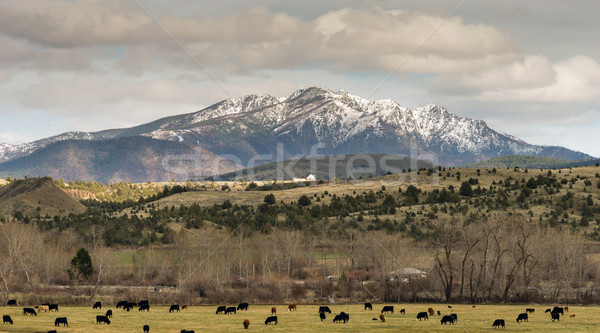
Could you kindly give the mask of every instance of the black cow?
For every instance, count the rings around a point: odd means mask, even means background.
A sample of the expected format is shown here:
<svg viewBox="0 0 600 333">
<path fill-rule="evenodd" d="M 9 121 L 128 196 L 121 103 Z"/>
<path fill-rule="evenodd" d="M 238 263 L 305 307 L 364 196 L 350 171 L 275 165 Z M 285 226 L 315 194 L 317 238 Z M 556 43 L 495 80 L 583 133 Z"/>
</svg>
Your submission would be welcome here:
<svg viewBox="0 0 600 333">
<path fill-rule="evenodd" d="M 528 321 L 528 314 L 526 313 L 522 313 L 520 314 L 519 314 L 517 319 L 516 322 L 518 323 L 524 321 Z"/>
<path fill-rule="evenodd" d="M 108 325 L 110 325 L 110 321 L 108 317 L 99 315 L 97 317 L 96 315 L 96 320 L 97 324 L 101 324 L 106 323 Z"/>
<path fill-rule="evenodd" d="M 17 306 L 17 304 L 16 300 L 12 299 L 13 300 L 8 300 L 7 305 L 8 306 Z"/>
<path fill-rule="evenodd" d="M 437 314 L 438 316 L 442 314 L 441 313 L 438 309 Z"/>
<path fill-rule="evenodd" d="M 326 316 L 324 312 L 319 312 L 319 316 L 321 320 L 322 321 L 326 320 Z"/>
<path fill-rule="evenodd" d="M 149 301 L 147 300 L 140 300 L 142 301 L 138 302 L 138 306 L 142 307 L 140 306 L 144 305 L 149 305 Z"/>
<path fill-rule="evenodd" d="M 493 324 L 494 329 L 495 328 L 499 328 L 500 327 L 505 328 L 505 323 L 504 319 L 496 319 Z"/>
<path fill-rule="evenodd" d="M 368 310 L 366 309 L 372 310 L 372 304 L 370 302 L 366 302 L 365 304 L 364 302 L 364 310 Z"/>
<path fill-rule="evenodd" d="M 225 312 L 226 308 L 226 306 L 218 306 L 217 311 L 216 309 L 216 314 L 223 313 Z"/>
<path fill-rule="evenodd" d="M 526 308 L 526 313 L 534 313 L 535 311 L 535 309 L 533 308 Z"/>
<path fill-rule="evenodd" d="M 562 315 L 564 315 L 564 309 L 561 307 L 554 307 L 551 313 L 558 313 Z"/>
<path fill-rule="evenodd" d="M 137 304 L 138 303 L 132 302 L 127 302 L 123 307 L 123 309 L 127 311 L 128 312 L 132 310 Z"/>
<path fill-rule="evenodd" d="M 118 301 L 116 305 L 116 308 L 120 308 L 126 306 L 124 305 L 128 304 L 128 302 L 123 300 L 122 301 Z"/>
<path fill-rule="evenodd" d="M 321 306 L 320 305 L 318 313 L 319 312 L 320 313 L 327 313 L 331 314 L 331 311 L 329 307 L 327 306 Z"/>
<path fill-rule="evenodd" d="M 553 321 L 557 320 L 560 321 L 560 314 L 556 312 L 552 312 L 551 315 L 552 322 Z"/>
<path fill-rule="evenodd" d="M 442 325 L 445 325 L 449 323 L 452 324 L 454 324 L 454 318 L 451 316 L 446 315 L 442 317 L 441 322 Z"/>
<path fill-rule="evenodd" d="M 55 330 L 51 330 L 46 333 L 57 333 L 57 331 Z"/>
<path fill-rule="evenodd" d="M 58 309 L 58 304 L 49 304 L 49 311 L 54 311 L 58 312 L 59 308 Z"/>
<path fill-rule="evenodd" d="M 420 321 L 423 319 L 426 320 L 428 320 L 428 316 L 427 312 L 419 312 L 417 315 L 416 319 Z"/>
<path fill-rule="evenodd" d="M 246 310 L 247 312 L 249 304 L 247 302 L 244 302 L 239 304 L 238 303 L 237 310 L 241 311 L 244 310 Z"/>
<path fill-rule="evenodd" d="M 457 314 L 453 313 L 449 315 L 454 319 L 454 322 L 457 322 Z"/>
<path fill-rule="evenodd" d="M 333 320 L 334 323 L 339 322 L 337 323 L 341 322 L 345 323 L 349 321 L 349 315 L 344 312 L 341 312 L 341 313 L 335 316 Z"/>
<path fill-rule="evenodd" d="M 545 310 L 545 313 L 550 313 L 552 310 L 548 308 L 548 309 Z"/>
<path fill-rule="evenodd" d="M 106 315 L 106 317 L 111 318 L 112 318 L 112 310 L 108 309 L 110 310 L 107 310 Z"/>
<path fill-rule="evenodd" d="M 179 305 L 175 304 L 173 305 L 171 305 L 169 309 L 169 313 L 173 312 L 175 311 L 180 312 L 180 308 Z"/>
<path fill-rule="evenodd" d="M 145 333 L 149 333 L 150 329 L 149 325 L 144 325 L 143 328 L 143 332 Z"/>
<path fill-rule="evenodd" d="M 232 307 L 234 306 L 230 307 L 227 307 L 224 313 L 225 314 L 229 314 L 231 313 L 236 314 L 236 307 Z"/>
<path fill-rule="evenodd" d="M 277 316 L 269 316 L 265 321 L 265 325 L 272 323 L 278 324 L 278 320 Z"/>
<path fill-rule="evenodd" d="M 3 324 L 5 324 L 10 323 L 8 324 L 13 325 L 13 322 L 10 316 L 8 315 L 3 315 Z"/>
<path fill-rule="evenodd" d="M 68 324 L 67 317 L 59 317 L 55 319 L 54 325 L 58 327 L 61 324 L 63 324 L 63 326 L 69 326 Z"/>
<path fill-rule="evenodd" d="M 401 309 L 400 312 L 400 314 L 405 314 L 405 309 Z M 439 312 L 438 310 L 438 314 L 439 316 Z"/>
<path fill-rule="evenodd" d="M 102 307 L 101 302 L 95 302 L 93 306 L 93 309 L 101 309 Z"/>
<path fill-rule="evenodd" d="M 382 310 L 381 309 L 381 313 L 394 313 L 394 307 L 392 306 L 384 306 Z"/>
<path fill-rule="evenodd" d="M 148 303 L 142 303 L 139 308 L 139 311 L 149 311 L 150 307 Z"/>
<path fill-rule="evenodd" d="M 23 308 L 23 314 L 26 315 L 32 315 L 37 316 L 37 315 L 36 311 L 32 308 Z"/>
<path fill-rule="evenodd" d="M 193 330 L 181 330 L 180 333 L 195 333 L 195 331 Z"/>
</svg>

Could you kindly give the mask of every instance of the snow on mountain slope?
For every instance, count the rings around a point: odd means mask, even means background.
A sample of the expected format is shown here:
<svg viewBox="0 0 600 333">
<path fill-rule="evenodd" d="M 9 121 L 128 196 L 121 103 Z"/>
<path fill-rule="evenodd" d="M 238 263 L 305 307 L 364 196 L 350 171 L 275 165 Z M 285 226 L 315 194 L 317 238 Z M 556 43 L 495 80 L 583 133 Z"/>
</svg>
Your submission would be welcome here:
<svg viewBox="0 0 600 333">
<path fill-rule="evenodd" d="M 512 136 L 494 131 L 483 121 L 470 119 L 452 114 L 442 107 L 431 104 L 411 110 L 391 100 L 369 100 L 343 91 L 335 92 L 321 87 L 309 87 L 297 91 L 286 97 L 278 98 L 268 95 L 251 95 L 225 100 L 197 112 L 165 118 L 146 124 L 127 129 L 91 133 L 71 132 L 54 137 L 16 146 L 0 145 L 0 161 L 25 155 L 49 143 L 73 138 L 91 140 L 140 135 L 165 140 L 196 144 L 217 154 L 229 154 L 237 156 L 245 163 L 254 155 L 279 153 L 281 149 L 276 144 L 283 145 L 286 154 L 307 154 L 316 143 L 324 147 L 322 154 L 388 153 L 405 155 L 416 149 L 421 153 L 435 155 L 442 164 L 455 165 L 507 154 L 550 156 L 573 160 L 588 158 L 592 156 L 562 148 L 531 145 Z"/>
</svg>

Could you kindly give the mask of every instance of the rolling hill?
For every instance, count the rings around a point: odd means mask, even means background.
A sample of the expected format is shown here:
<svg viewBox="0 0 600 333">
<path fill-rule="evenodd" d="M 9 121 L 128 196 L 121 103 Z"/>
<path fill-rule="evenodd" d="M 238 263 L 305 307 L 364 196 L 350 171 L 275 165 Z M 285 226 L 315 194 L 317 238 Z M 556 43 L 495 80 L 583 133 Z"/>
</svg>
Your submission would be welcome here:
<svg viewBox="0 0 600 333">
<path fill-rule="evenodd" d="M 60 215 L 64 216 L 71 213 L 78 214 L 82 213 L 87 209 L 80 202 L 74 199 L 56 186 L 50 177 L 45 177 L 41 178 L 29 178 L 16 180 L 7 185 L 0 187 L 0 216 L 4 217 L 11 216 L 17 211 L 22 213 L 23 215 L 32 216 L 38 215 L 43 216 L 47 214 L 50 216 Z"/>
</svg>

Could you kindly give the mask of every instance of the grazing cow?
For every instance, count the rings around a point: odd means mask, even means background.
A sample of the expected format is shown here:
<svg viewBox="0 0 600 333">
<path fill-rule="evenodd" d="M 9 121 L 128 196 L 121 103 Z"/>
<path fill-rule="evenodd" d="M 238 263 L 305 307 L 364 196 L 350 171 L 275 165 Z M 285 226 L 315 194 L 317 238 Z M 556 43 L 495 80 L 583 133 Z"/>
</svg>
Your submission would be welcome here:
<svg viewBox="0 0 600 333">
<path fill-rule="evenodd" d="M 438 309 L 437 314 L 438 316 L 442 314 L 441 313 Z"/>
<path fill-rule="evenodd" d="M 218 306 L 217 311 L 216 309 L 216 314 L 223 313 L 225 312 L 226 308 L 226 306 Z"/>
<path fill-rule="evenodd" d="M 523 313 L 519 314 L 516 320 L 517 323 L 524 321 L 528 321 L 528 314 L 526 313 Z"/>
<path fill-rule="evenodd" d="M 405 314 L 405 309 L 401 309 L 400 312 L 400 314 Z M 439 315 L 439 310 L 438 313 Z"/>
<path fill-rule="evenodd" d="M 453 318 L 454 322 L 457 322 L 457 314 L 453 313 L 449 315 Z"/>
<path fill-rule="evenodd" d="M 392 313 L 393 315 L 394 311 L 394 307 L 392 306 L 384 306 L 381 311 L 381 313 Z"/>
<path fill-rule="evenodd" d="M 562 315 L 564 315 L 564 309 L 561 307 L 554 307 L 551 313 L 558 313 Z"/>
<path fill-rule="evenodd" d="M 101 302 L 95 302 L 93 306 L 93 309 L 101 309 L 102 307 Z"/>
<path fill-rule="evenodd" d="M 106 315 L 105 313 L 106 317 L 111 318 L 112 318 L 112 310 L 108 309 L 110 310 L 107 310 Z"/>
<path fill-rule="evenodd" d="M 140 306 L 144 305 L 149 305 L 149 301 L 147 300 L 140 300 L 142 301 L 138 302 L 138 306 L 142 307 Z"/>
<path fill-rule="evenodd" d="M 274 323 L 276 325 L 278 321 L 277 318 L 278 320 L 277 316 L 269 316 L 265 321 L 265 325 L 272 323 Z"/>
<path fill-rule="evenodd" d="M 139 311 L 149 311 L 150 307 L 149 304 L 145 303 L 142 303 L 139 308 Z"/>
<path fill-rule="evenodd" d="M 132 302 L 128 302 L 123 306 L 123 310 L 126 310 L 128 312 L 132 310 L 137 304 L 138 303 Z"/>
<path fill-rule="evenodd" d="M 326 320 L 326 316 L 324 312 L 319 312 L 319 316 L 321 320 L 322 321 Z"/>
<path fill-rule="evenodd" d="M 12 318 L 8 315 L 3 315 L 3 324 L 5 324 L 10 323 L 8 324 L 13 325 L 13 323 Z"/>
<path fill-rule="evenodd" d="M 448 305 L 448 308 L 452 308 L 452 306 L 450 305 Z"/>
<path fill-rule="evenodd" d="M 276 307 L 272 307 L 271 311 L 272 315 L 276 315 L 276 311 L 277 311 Z"/>
<path fill-rule="evenodd" d="M 49 304 L 49 311 L 54 311 L 58 312 L 59 308 L 58 309 L 58 304 Z"/>
<path fill-rule="evenodd" d="M 8 306 L 17 306 L 17 304 L 16 300 L 12 299 L 13 300 L 8 300 L 7 305 Z"/>
<path fill-rule="evenodd" d="M 37 315 L 36 311 L 32 308 L 23 308 L 23 314 L 26 315 L 32 315 L 37 316 Z"/>
<path fill-rule="evenodd" d="M 236 307 L 232 306 L 233 307 L 227 307 L 224 313 L 225 314 L 229 314 L 231 313 L 236 314 Z"/>
<path fill-rule="evenodd" d="M 49 306 L 47 305 L 41 305 L 36 308 L 38 308 L 38 312 L 48 312 L 49 310 Z"/>
<path fill-rule="evenodd" d="M 435 313 L 435 311 L 431 308 L 428 309 L 429 316 L 433 316 Z"/>
<path fill-rule="evenodd" d="M 237 309 L 238 310 L 240 311 L 245 310 L 247 311 L 249 306 L 250 305 L 246 302 L 245 302 L 238 304 Z"/>
<path fill-rule="evenodd" d="M 552 310 L 548 308 L 548 309 L 545 310 L 545 313 L 550 313 Z"/>
<path fill-rule="evenodd" d="M 329 307 L 327 306 L 321 306 L 320 305 L 318 313 L 319 312 L 320 313 L 327 313 L 331 314 L 331 311 Z"/>
<path fill-rule="evenodd" d="M 575 314 L 573 314 L 568 317 L 575 317 Z"/>
<path fill-rule="evenodd" d="M 173 305 L 171 305 L 169 309 L 169 313 L 177 311 L 178 312 L 180 312 L 180 308 L 179 305 L 175 304 Z"/>
<path fill-rule="evenodd" d="M 195 333 L 195 331 L 193 330 L 181 330 L 180 333 Z"/>
<path fill-rule="evenodd" d="M 150 329 L 149 325 L 144 325 L 143 328 L 143 332 L 145 333 L 149 333 Z"/>
<path fill-rule="evenodd" d="M 370 302 L 366 302 L 365 304 L 364 302 L 364 310 L 368 310 L 366 309 L 372 310 L 372 304 Z"/>
<path fill-rule="evenodd" d="M 535 309 L 533 308 L 526 308 L 526 313 L 534 313 L 535 311 Z"/>
<path fill-rule="evenodd" d="M 565 306 L 564 308 L 564 312 L 568 312 L 568 306 Z"/>
<path fill-rule="evenodd" d="M 128 304 L 128 302 L 123 300 L 122 301 L 118 301 L 116 305 L 116 308 L 120 308 L 123 307 Z"/>
<path fill-rule="evenodd" d="M 54 325 L 57 327 L 61 326 L 59 325 L 62 324 L 64 325 L 62 326 L 69 326 L 68 324 L 67 317 L 59 317 L 55 319 Z"/>
<path fill-rule="evenodd" d="M 423 319 L 426 320 L 428 320 L 428 316 L 427 312 L 419 312 L 417 315 L 416 319 L 420 321 Z"/>
<path fill-rule="evenodd" d="M 185 310 L 189 307 L 187 305 L 183 305 L 181 308 L 181 310 Z"/>
<path fill-rule="evenodd" d="M 243 323 L 244 329 L 248 329 L 249 327 L 250 321 L 248 319 L 244 319 Z"/>
<path fill-rule="evenodd" d="M 96 320 L 97 324 L 102 324 L 107 323 L 105 324 L 110 325 L 110 321 L 108 317 L 100 315 L 98 315 L 97 317 L 96 315 Z"/>
<path fill-rule="evenodd" d="M 297 307 L 296 303 L 290 303 L 288 306 L 288 311 L 294 311 L 298 308 Z"/>
<path fill-rule="evenodd" d="M 553 322 L 556 320 L 560 321 L 560 314 L 555 312 L 552 312 L 551 314 L 551 318 Z"/>
<path fill-rule="evenodd" d="M 454 318 L 451 316 L 446 315 L 442 317 L 441 322 L 442 325 L 445 325 L 449 323 L 452 324 L 454 324 Z"/>
<path fill-rule="evenodd" d="M 496 319 L 493 324 L 492 326 L 495 328 L 499 328 L 500 327 L 505 328 L 505 323 L 504 319 Z"/>
<path fill-rule="evenodd" d="M 385 316 L 382 312 L 379 316 L 379 318 L 381 322 L 385 322 Z"/>
<path fill-rule="evenodd" d="M 349 315 L 344 312 L 339 312 L 341 313 L 335 316 L 333 321 L 334 323 L 339 322 L 337 323 L 341 322 L 345 323 L 349 321 Z"/>
<path fill-rule="evenodd" d="M 51 330 L 46 333 L 57 333 L 57 331 L 55 330 Z"/>
</svg>

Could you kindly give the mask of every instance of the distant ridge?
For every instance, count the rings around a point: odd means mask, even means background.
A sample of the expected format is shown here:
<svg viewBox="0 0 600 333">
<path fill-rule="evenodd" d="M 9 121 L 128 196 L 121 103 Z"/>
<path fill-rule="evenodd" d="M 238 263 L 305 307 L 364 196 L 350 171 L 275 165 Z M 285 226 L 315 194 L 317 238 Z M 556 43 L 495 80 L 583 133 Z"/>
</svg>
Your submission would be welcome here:
<svg viewBox="0 0 600 333">
<path fill-rule="evenodd" d="M 47 214 L 51 216 L 83 213 L 86 209 L 81 203 L 71 197 L 56 186 L 50 177 L 44 177 L 42 178 L 33 178 L 19 179 L 12 182 L 7 185 L 0 187 L 0 216 L 9 217 L 18 212 L 28 216 L 33 216 L 37 215 L 44 216 Z"/>
<path fill-rule="evenodd" d="M 224 181 L 239 180 L 280 180 L 287 181 L 297 177 L 302 178 L 312 174 L 319 180 L 332 180 L 336 178 L 343 180 L 375 177 L 384 175 L 388 172 L 396 173 L 423 168 L 428 169 L 435 166 L 430 162 L 413 159 L 403 156 L 395 156 L 379 154 L 358 154 L 354 155 L 346 155 L 324 156 L 296 159 L 270 163 L 257 166 L 251 169 L 244 169 L 210 178 Z"/>
<path fill-rule="evenodd" d="M 557 168 L 563 168 L 581 166 L 592 166 L 600 162 L 600 159 L 586 159 L 575 161 L 570 161 L 561 159 L 537 156 L 507 155 L 493 158 L 475 163 L 460 166 L 463 168 L 480 168 L 503 167 L 540 168 L 548 169 Z"/>
</svg>

